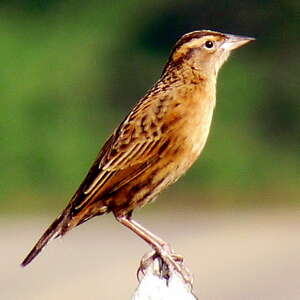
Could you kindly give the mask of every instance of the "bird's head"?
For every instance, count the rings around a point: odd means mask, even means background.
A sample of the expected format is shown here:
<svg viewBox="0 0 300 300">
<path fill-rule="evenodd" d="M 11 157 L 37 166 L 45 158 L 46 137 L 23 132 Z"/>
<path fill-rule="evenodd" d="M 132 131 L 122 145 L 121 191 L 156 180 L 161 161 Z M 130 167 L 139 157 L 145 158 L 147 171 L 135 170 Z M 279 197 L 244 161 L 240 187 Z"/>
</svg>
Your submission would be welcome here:
<svg viewBox="0 0 300 300">
<path fill-rule="evenodd" d="M 182 36 L 175 45 L 170 55 L 169 61 L 166 67 L 173 66 L 177 68 L 188 67 L 200 72 L 204 76 L 217 75 L 219 70 L 230 54 L 232 50 L 240 47 L 253 40 L 253 38 L 228 34 L 207 30 L 202 30 L 200 31 L 195 31 Z"/>
</svg>

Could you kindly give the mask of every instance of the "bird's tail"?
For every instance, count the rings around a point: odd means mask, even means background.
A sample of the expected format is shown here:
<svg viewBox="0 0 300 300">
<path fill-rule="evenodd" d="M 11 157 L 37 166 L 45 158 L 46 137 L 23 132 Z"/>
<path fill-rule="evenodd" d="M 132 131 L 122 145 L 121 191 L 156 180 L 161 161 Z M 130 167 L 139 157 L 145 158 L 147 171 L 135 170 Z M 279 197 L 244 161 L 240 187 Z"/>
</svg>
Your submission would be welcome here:
<svg viewBox="0 0 300 300">
<path fill-rule="evenodd" d="M 61 236 L 65 234 L 70 228 L 68 228 L 68 221 L 69 211 L 68 206 L 61 215 L 52 223 L 32 249 L 21 264 L 22 267 L 24 267 L 30 263 L 41 251 L 46 245 L 49 241 L 53 239 Z"/>
</svg>

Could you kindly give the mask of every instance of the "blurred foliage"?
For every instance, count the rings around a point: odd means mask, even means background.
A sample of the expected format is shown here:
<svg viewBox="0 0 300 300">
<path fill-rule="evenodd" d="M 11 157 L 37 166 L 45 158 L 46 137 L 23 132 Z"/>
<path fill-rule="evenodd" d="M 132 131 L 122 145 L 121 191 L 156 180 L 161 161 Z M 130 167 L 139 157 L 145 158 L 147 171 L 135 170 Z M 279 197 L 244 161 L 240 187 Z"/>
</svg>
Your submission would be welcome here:
<svg viewBox="0 0 300 300">
<path fill-rule="evenodd" d="M 0 2 L 1 108 L 0 129 L 1 135 L 1 192 L 0 207 L 2 211 L 40 211 L 61 205 L 62 199 L 70 197 L 89 167 L 105 139 L 128 111 L 159 76 L 172 46 L 183 33 L 203 28 L 257 37 L 256 42 L 238 51 L 221 72 L 218 85 L 218 102 L 210 138 L 201 159 L 175 189 L 184 195 L 189 190 L 196 200 L 204 193 L 214 191 L 217 198 L 228 199 L 228 203 L 234 201 L 234 195 L 247 195 L 262 191 L 270 191 L 269 202 L 276 201 L 281 192 L 280 200 L 289 203 L 297 202 L 300 194 L 300 156 L 299 53 L 300 49 L 299 34 L 299 3 L 295 1 L 272 1 L 268 0 L 228 1 L 207 0 L 177 1 L 103 1 L 14 0 Z M 243 202 L 250 197 L 241 197 L 238 201 Z"/>
</svg>

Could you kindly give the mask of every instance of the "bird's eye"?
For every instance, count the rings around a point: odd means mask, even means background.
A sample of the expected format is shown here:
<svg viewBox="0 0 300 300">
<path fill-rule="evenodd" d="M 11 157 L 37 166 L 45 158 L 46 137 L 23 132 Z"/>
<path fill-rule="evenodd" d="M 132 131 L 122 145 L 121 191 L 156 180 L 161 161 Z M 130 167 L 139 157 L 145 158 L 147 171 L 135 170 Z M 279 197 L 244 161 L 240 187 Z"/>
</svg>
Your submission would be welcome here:
<svg viewBox="0 0 300 300">
<path fill-rule="evenodd" d="M 213 48 L 214 44 L 215 43 L 210 40 L 209 40 L 205 42 L 205 46 L 208 50 L 209 49 Z"/>
</svg>

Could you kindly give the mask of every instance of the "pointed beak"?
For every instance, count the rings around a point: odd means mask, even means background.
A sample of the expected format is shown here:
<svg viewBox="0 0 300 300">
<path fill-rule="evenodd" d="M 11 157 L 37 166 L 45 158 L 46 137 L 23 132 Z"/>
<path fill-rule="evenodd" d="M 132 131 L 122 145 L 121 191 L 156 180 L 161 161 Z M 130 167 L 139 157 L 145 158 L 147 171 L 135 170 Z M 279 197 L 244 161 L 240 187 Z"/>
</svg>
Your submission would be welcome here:
<svg viewBox="0 0 300 300">
<path fill-rule="evenodd" d="M 255 40 L 255 38 L 249 37 L 226 34 L 226 38 L 224 42 L 221 47 L 222 48 L 225 50 L 229 50 L 230 51 L 238 48 L 250 42 Z"/>
</svg>

